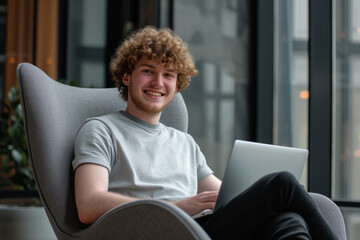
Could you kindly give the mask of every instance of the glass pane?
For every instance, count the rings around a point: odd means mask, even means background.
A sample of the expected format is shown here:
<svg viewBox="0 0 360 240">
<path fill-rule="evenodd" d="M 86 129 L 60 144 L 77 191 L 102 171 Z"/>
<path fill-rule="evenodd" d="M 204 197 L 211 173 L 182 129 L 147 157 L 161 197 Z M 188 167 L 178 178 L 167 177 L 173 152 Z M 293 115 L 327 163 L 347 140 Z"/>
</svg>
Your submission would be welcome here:
<svg viewBox="0 0 360 240">
<path fill-rule="evenodd" d="M 79 0 L 75 1 L 69 1 L 68 12 L 68 29 L 67 52 L 67 70 L 67 83 L 74 82 L 79 86 L 88 87 L 105 87 L 106 83 L 106 64 L 105 60 L 106 42 L 106 1 L 88 0 Z"/>
<path fill-rule="evenodd" d="M 336 53 L 335 64 L 334 90 L 333 94 L 334 110 L 333 120 L 334 134 L 333 139 L 334 143 L 333 162 L 334 169 L 333 186 L 333 198 L 349 201 L 360 201 L 360 189 L 358 184 L 360 180 L 360 111 L 359 107 L 360 93 L 360 18 L 356 11 L 360 8 L 360 2 L 355 0 L 344 1 L 336 0 L 335 27 L 335 34 L 336 42 L 334 52 Z"/>
<path fill-rule="evenodd" d="M 343 215 L 344 218 L 347 235 L 347 237 L 349 240 L 353 240 L 360 239 L 360 209 L 356 208 L 351 208 L 341 207 L 341 211 Z"/>
<path fill-rule="evenodd" d="M 275 43 L 274 50 L 275 60 L 274 67 L 275 71 L 274 100 L 274 143 L 278 145 L 297 147 L 304 148 L 308 148 L 308 100 L 309 96 L 308 87 L 308 52 L 307 48 L 308 40 L 308 2 L 300 0 L 277 0 L 275 3 Z M 307 180 L 307 167 L 305 167 L 301 182 L 306 185 Z"/>
<path fill-rule="evenodd" d="M 218 177 L 222 178 L 233 143 L 235 139 L 248 139 L 248 110 L 249 102 L 248 55 L 249 39 L 248 35 L 249 29 L 248 2 L 244 0 L 235 1 L 201 0 L 192 1 L 174 0 L 174 30 L 188 43 L 190 51 L 194 57 L 200 74 L 192 80 L 191 86 L 182 92 L 189 111 L 189 132 L 200 146 L 210 166 Z"/>
</svg>

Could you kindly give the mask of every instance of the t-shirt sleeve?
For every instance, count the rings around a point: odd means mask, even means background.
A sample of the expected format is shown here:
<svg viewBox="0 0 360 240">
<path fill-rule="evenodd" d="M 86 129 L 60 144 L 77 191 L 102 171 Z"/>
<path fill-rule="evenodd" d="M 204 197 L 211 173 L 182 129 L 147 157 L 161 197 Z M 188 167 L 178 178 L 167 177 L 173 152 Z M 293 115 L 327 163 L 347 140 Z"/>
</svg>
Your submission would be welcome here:
<svg viewBox="0 0 360 240">
<path fill-rule="evenodd" d="M 203 178 L 213 173 L 213 172 L 207 164 L 205 157 L 201 151 L 199 146 L 196 143 L 196 150 L 197 168 L 197 172 L 198 180 Z"/>
<path fill-rule="evenodd" d="M 82 126 L 79 131 L 75 142 L 74 151 L 75 156 L 72 164 L 74 171 L 80 165 L 84 163 L 92 163 L 100 165 L 106 167 L 111 173 L 111 168 L 113 164 L 115 154 L 112 140 L 110 132 L 108 128 L 104 123 L 99 120 L 93 119 L 86 121 Z"/>
</svg>

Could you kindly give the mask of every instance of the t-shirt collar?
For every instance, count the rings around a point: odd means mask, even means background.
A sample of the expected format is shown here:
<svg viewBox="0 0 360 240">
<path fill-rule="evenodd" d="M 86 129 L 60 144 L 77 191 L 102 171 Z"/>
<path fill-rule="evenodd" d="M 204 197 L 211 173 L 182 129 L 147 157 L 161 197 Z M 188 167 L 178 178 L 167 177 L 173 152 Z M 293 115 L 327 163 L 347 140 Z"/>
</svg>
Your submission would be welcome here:
<svg viewBox="0 0 360 240">
<path fill-rule="evenodd" d="M 150 129 L 156 130 L 160 128 L 160 124 L 152 124 L 144 121 L 136 117 L 125 111 L 120 111 L 119 113 L 130 120 L 135 122 Z"/>
</svg>

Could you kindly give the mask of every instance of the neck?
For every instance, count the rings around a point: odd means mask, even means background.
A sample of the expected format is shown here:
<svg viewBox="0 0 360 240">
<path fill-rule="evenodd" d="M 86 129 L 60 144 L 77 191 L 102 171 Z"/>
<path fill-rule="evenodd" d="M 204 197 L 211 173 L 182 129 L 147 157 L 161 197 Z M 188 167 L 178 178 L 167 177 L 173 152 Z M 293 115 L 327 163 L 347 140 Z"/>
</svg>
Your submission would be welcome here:
<svg viewBox="0 0 360 240">
<path fill-rule="evenodd" d="M 156 125 L 159 123 L 161 115 L 161 111 L 160 113 L 146 113 L 134 111 L 128 108 L 125 111 L 131 115 L 143 121 L 151 124 Z"/>
</svg>

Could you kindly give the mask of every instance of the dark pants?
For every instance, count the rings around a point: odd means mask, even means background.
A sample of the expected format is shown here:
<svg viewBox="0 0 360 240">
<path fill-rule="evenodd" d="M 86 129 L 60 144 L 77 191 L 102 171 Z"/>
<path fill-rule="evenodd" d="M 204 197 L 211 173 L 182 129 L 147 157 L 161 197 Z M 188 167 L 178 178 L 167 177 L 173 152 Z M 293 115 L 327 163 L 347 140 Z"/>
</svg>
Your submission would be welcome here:
<svg viewBox="0 0 360 240">
<path fill-rule="evenodd" d="M 312 198 L 298 182 L 293 175 L 287 172 L 280 172 L 265 176 L 259 180 L 224 207 L 212 215 L 198 219 L 199 223 L 209 235 L 213 239 L 317 239 L 325 239 L 327 240 L 338 239 L 321 213 Z"/>
</svg>

